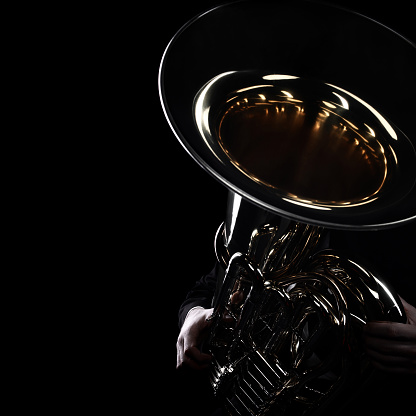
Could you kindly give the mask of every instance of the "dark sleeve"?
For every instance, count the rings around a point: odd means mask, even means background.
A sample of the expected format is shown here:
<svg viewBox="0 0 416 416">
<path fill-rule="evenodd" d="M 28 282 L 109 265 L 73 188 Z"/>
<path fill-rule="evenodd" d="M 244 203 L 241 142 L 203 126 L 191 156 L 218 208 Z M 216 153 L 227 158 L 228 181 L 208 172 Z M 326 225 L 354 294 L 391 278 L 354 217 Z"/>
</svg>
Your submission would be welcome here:
<svg viewBox="0 0 416 416">
<path fill-rule="evenodd" d="M 205 308 L 210 308 L 212 304 L 212 300 L 214 296 L 216 288 L 218 271 L 218 262 L 211 272 L 204 276 L 199 280 L 195 284 L 192 288 L 188 293 L 184 301 L 180 307 L 178 317 L 179 315 L 179 328 L 181 328 L 188 312 L 192 308 L 196 306 L 201 306 Z"/>
</svg>

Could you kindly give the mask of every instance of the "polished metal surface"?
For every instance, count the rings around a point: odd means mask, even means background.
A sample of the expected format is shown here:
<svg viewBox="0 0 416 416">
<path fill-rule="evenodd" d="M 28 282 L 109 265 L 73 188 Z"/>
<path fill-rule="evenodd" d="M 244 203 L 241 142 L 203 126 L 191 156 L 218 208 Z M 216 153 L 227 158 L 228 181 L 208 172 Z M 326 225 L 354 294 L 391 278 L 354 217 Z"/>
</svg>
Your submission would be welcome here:
<svg viewBox="0 0 416 416">
<path fill-rule="evenodd" d="M 229 260 L 223 285 L 215 304 L 210 344 L 213 360 L 210 380 L 216 395 L 222 399 L 230 415 L 281 415 L 306 416 L 318 414 L 323 410 L 335 412 L 360 392 L 373 375 L 374 371 L 363 352 L 362 341 L 362 327 L 369 320 L 388 320 L 405 322 L 405 315 L 398 297 L 385 281 L 357 263 L 331 250 L 316 251 L 324 230 L 312 226 L 291 223 L 283 225 L 285 232 L 279 232 L 279 227 L 266 224 L 253 232 L 247 253 L 234 253 Z"/>
<path fill-rule="evenodd" d="M 382 278 L 354 261 L 331 250 L 320 250 L 325 246 L 326 228 L 357 230 L 375 230 L 401 225 L 416 219 L 416 124 L 412 118 L 416 88 L 416 45 L 388 28 L 361 15 L 325 4 L 301 0 L 241 1 L 217 7 L 196 17 L 180 29 L 166 49 L 160 66 L 159 83 L 161 102 L 169 124 L 179 141 L 196 162 L 230 190 L 227 215 L 216 236 L 216 253 L 225 275 L 215 301 L 210 347 L 214 357 L 210 382 L 232 415 L 251 415 L 312 416 L 325 409 L 332 413 L 332 403 L 342 404 L 353 396 L 374 373 L 362 350 L 361 329 L 368 320 L 388 320 L 405 322 L 405 315 L 399 298 Z"/>
<path fill-rule="evenodd" d="M 201 89 L 194 100 L 194 119 L 204 144 L 222 164 L 232 182 L 243 189 L 242 195 L 251 201 L 276 213 L 292 213 L 301 208 L 306 216 L 303 220 L 309 223 L 331 222 L 333 227 L 341 220 L 345 223 L 367 219 L 371 224 L 377 217 L 388 218 L 395 212 L 394 206 L 407 205 L 409 218 L 414 217 L 414 204 L 416 184 L 416 152 L 410 140 L 372 106 L 357 96 L 337 86 L 292 76 L 253 71 L 235 71 L 221 74 L 209 81 Z"/>
<path fill-rule="evenodd" d="M 233 192 L 229 192 L 225 222 L 218 229 L 215 241 L 216 256 L 219 262 L 225 270 L 232 256 L 237 253 L 255 253 L 263 255 L 267 252 L 267 257 L 263 258 L 253 257 L 257 264 L 264 264 L 260 269 L 270 268 L 276 261 L 280 261 L 280 271 L 287 271 L 286 267 L 287 263 L 292 266 L 301 262 L 311 249 L 311 245 L 315 248 L 324 248 L 326 231 L 321 228 L 294 222 L 283 217 L 277 216 L 254 205 Z M 262 236 L 273 236 L 267 244 Z M 260 239 L 262 243 L 261 250 L 257 246 Z M 320 246 L 314 247 L 319 242 Z M 298 260 L 294 261 L 296 255 Z M 269 250 L 273 245 L 273 250 Z"/>
<path fill-rule="evenodd" d="M 328 227 L 348 229 L 380 229 L 402 224 L 416 218 L 415 156 L 416 125 L 411 115 L 416 93 L 416 45 L 383 25 L 361 15 L 325 4 L 299 0 L 287 1 L 241 1 L 217 7 L 194 18 L 180 29 L 167 47 L 160 66 L 159 83 L 161 102 L 169 124 L 180 142 L 197 163 L 232 191 L 276 214 L 300 221 Z M 321 134 L 317 136 L 325 150 L 324 155 L 318 151 L 320 146 L 311 133 L 303 143 L 302 134 L 296 134 L 299 145 L 289 140 L 282 141 L 279 146 L 290 145 L 290 155 L 296 147 L 301 147 L 300 153 L 305 152 L 310 143 L 315 151 L 315 166 L 328 160 L 333 164 L 315 172 L 309 180 L 316 189 L 323 175 L 337 173 L 336 165 L 343 148 L 342 131 L 349 140 L 358 142 L 349 160 L 353 163 L 342 170 L 350 172 L 344 185 L 334 189 L 327 186 L 316 195 L 310 192 L 310 183 L 297 183 L 275 174 L 284 168 L 260 173 L 257 166 L 248 165 L 242 168 L 239 158 L 226 127 L 238 121 L 235 115 L 224 120 L 223 142 L 211 144 L 205 128 L 212 128 L 213 106 L 223 106 L 232 93 L 255 86 L 259 87 L 238 93 L 232 104 L 248 99 L 251 112 L 263 102 L 282 116 L 283 109 L 293 120 L 311 117 L 313 123 L 322 122 L 322 133 L 330 124 L 339 126 L 332 136 L 338 149 L 323 146 L 329 139 Z M 310 173 L 311 169 L 299 160 L 288 171 L 303 169 Z M 377 180 L 366 184 L 366 175 L 375 176 Z M 369 158 L 367 163 L 359 159 L 360 151 Z M 400 176 L 400 185 L 394 180 L 392 186 L 389 178 Z M 257 117 L 270 120 L 264 113 L 258 113 Z M 354 192 L 348 189 L 359 180 Z M 199 91 L 198 106 L 194 100 Z M 382 159 L 385 150 L 386 164 Z"/>
</svg>

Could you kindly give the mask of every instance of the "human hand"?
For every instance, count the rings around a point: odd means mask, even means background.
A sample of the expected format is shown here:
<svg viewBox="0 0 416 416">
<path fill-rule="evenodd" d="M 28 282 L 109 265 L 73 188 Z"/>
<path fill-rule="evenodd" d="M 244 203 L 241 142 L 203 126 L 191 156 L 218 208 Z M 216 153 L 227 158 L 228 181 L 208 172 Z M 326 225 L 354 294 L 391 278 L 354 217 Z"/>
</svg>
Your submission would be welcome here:
<svg viewBox="0 0 416 416">
<path fill-rule="evenodd" d="M 206 320 L 213 314 L 213 308 L 209 309 L 205 309 L 201 307 L 198 307 L 190 310 L 186 318 L 179 334 L 176 346 L 177 350 L 177 368 L 189 367 L 196 370 L 201 370 L 207 368 L 212 358 L 210 354 L 202 353 L 200 350 L 201 343 L 208 337 L 211 321 Z"/>
<path fill-rule="evenodd" d="M 385 371 L 395 373 L 416 375 L 416 308 L 409 304 L 401 298 L 407 318 L 407 324 L 392 322 L 368 322 L 364 328 L 364 340 L 367 354 L 375 368 Z"/>
</svg>

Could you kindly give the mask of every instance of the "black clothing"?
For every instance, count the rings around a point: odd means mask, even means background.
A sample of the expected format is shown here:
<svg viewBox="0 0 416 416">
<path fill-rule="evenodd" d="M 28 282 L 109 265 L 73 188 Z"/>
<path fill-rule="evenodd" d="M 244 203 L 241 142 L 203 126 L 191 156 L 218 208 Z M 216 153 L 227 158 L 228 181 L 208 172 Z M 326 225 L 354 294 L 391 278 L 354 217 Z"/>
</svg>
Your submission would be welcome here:
<svg viewBox="0 0 416 416">
<path fill-rule="evenodd" d="M 217 276 L 219 268 L 219 264 L 217 262 L 215 266 L 209 274 L 202 276 L 200 280 L 196 281 L 195 285 L 193 287 L 188 293 L 185 300 L 182 304 L 179 310 L 179 328 L 181 328 L 188 312 L 192 308 L 196 306 L 201 306 L 205 308 L 211 308 L 213 298 L 216 290 L 217 282 Z"/>
<path fill-rule="evenodd" d="M 367 232 L 330 231 L 324 248 L 331 248 L 340 250 L 348 256 L 375 271 L 388 280 L 400 296 L 410 304 L 416 307 L 416 274 L 415 270 L 416 254 L 416 222 L 404 227 L 385 231 Z M 360 400 L 353 401 L 336 416 L 349 416 L 358 410 L 363 414 L 376 414 L 380 416 L 391 416 L 392 412 L 403 411 L 414 407 L 413 397 L 410 393 L 416 387 L 416 378 L 412 376 L 400 376 L 381 373 L 377 383 L 372 384 Z M 217 283 L 217 273 L 220 268 L 217 263 L 213 270 L 199 280 L 189 292 L 179 311 L 179 323 L 181 327 L 188 311 L 193 307 L 200 306 L 207 308 L 211 307 Z M 205 395 L 206 399 L 200 399 L 205 402 L 203 415 L 222 415 L 220 408 L 215 411 L 218 406 L 215 402 L 211 389 L 207 382 L 200 384 L 194 382 L 193 387 L 199 394 Z M 191 375 L 188 384 L 194 380 Z M 321 416 L 333 416 L 324 414 Z"/>
</svg>

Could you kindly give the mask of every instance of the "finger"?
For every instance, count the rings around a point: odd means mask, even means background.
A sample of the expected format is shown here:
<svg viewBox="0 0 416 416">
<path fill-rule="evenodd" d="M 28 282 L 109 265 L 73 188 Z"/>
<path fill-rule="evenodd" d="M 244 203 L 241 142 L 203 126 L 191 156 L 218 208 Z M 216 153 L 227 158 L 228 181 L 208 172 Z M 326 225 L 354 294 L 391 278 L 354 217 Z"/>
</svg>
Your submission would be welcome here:
<svg viewBox="0 0 416 416">
<path fill-rule="evenodd" d="M 385 363 L 378 362 L 376 361 L 372 361 L 372 364 L 376 369 L 391 373 L 400 374 L 416 375 L 416 368 L 414 368 L 406 366 L 402 367 L 398 366 L 391 366 Z"/>
<path fill-rule="evenodd" d="M 180 369 L 184 369 L 188 368 L 199 371 L 204 370 L 208 368 L 210 363 L 209 361 L 203 362 L 205 361 L 196 361 L 192 358 L 184 354 L 182 358 L 180 365 L 176 368 Z"/>
<path fill-rule="evenodd" d="M 409 341 L 416 342 L 416 328 L 412 325 L 393 322 L 368 322 L 364 327 L 364 335 L 368 337 L 377 338 L 391 339 L 405 341 Z"/>
<path fill-rule="evenodd" d="M 177 351 L 177 363 L 176 368 L 178 368 L 182 365 L 183 361 L 183 341 L 178 340 L 177 343 L 176 347 Z"/>
<path fill-rule="evenodd" d="M 366 348 L 366 353 L 370 360 L 389 366 L 394 366 L 403 367 L 410 366 L 414 367 L 416 362 L 415 360 L 408 356 L 392 355 L 385 354 L 378 351 L 370 348 Z"/>
<path fill-rule="evenodd" d="M 402 302 L 407 318 L 407 323 L 412 325 L 415 326 L 416 326 L 416 308 L 411 305 L 407 302 L 401 297 L 399 296 Z"/>
<path fill-rule="evenodd" d="M 178 350 L 177 359 L 177 370 L 183 370 L 187 368 L 189 368 L 195 370 L 202 370 L 208 367 L 209 364 L 202 364 L 196 361 L 192 358 L 186 355 L 183 350 L 180 353 Z"/>
<path fill-rule="evenodd" d="M 405 310 L 409 310 L 407 309 L 415 308 L 411 305 L 404 299 L 400 296 L 399 297 Z"/>
<path fill-rule="evenodd" d="M 207 369 L 209 366 L 209 364 L 200 364 L 190 358 L 186 356 L 184 356 L 184 359 L 179 369 L 186 369 L 186 368 L 198 371 L 201 371 Z"/>
<path fill-rule="evenodd" d="M 371 350 L 367 350 L 367 355 L 373 366 L 377 369 L 388 372 L 392 373 L 409 374 L 416 374 L 416 360 L 410 360 L 406 358 L 402 357 L 388 356 L 381 354 L 376 351 Z"/>
<path fill-rule="evenodd" d="M 185 351 L 185 355 L 192 360 L 201 365 L 207 365 L 211 362 L 212 358 L 211 354 L 202 353 L 197 347 L 193 346 L 188 348 Z"/>
<path fill-rule="evenodd" d="M 365 336 L 364 338 L 366 349 L 370 351 L 371 350 L 388 357 L 395 356 L 399 357 L 416 358 L 416 350 L 414 344 L 410 342 L 402 341 L 393 339 L 370 337 L 372 336 Z"/>
</svg>

